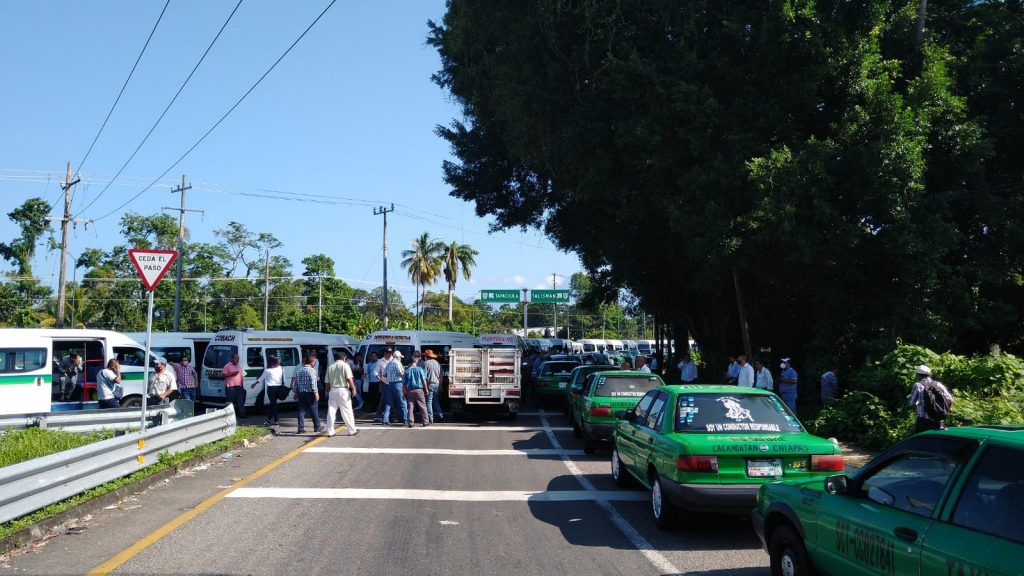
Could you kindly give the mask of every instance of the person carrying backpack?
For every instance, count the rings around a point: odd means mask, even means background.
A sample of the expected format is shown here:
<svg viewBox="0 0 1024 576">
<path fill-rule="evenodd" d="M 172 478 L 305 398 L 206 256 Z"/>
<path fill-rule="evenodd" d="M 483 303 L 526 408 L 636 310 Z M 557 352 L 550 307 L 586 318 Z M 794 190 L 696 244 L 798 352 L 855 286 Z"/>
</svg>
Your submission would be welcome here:
<svg viewBox="0 0 1024 576">
<path fill-rule="evenodd" d="M 916 410 L 917 419 L 914 433 L 930 430 L 945 428 L 945 421 L 951 413 L 953 399 L 947 388 L 940 382 L 931 378 L 931 369 L 925 365 L 920 365 L 915 368 L 916 381 L 913 386 L 909 402 L 910 406 Z"/>
</svg>

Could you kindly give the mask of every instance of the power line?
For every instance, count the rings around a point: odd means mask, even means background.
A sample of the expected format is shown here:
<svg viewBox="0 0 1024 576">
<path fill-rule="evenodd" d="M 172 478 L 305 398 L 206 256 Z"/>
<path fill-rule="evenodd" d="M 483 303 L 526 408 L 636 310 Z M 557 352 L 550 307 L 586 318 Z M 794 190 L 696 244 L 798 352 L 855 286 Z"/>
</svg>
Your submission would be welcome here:
<svg viewBox="0 0 1024 576">
<path fill-rule="evenodd" d="M 134 158 L 165 116 L 189 82 L 237 11 L 243 0 L 238 0 L 238 2 L 187 77 L 157 119 L 129 157 L 122 165 L 114 176 L 100 192 L 83 208 L 79 212 L 79 214 L 83 213 L 91 207 L 110 187 Z"/>
<path fill-rule="evenodd" d="M 319 21 L 334 4 L 338 0 L 332 0 L 316 18 L 264 73 L 221 117 L 215 124 L 159 176 L 142 190 L 113 210 L 95 219 L 95 221 L 100 221 L 114 214 L 132 202 L 144 193 L 172 170 L 210 135 L 252 92 L 276 67 Z"/>
<path fill-rule="evenodd" d="M 166 0 L 165 4 L 152 29 L 129 74 L 121 88 L 116 98 L 87 151 L 84 157 L 78 164 L 75 176 L 77 177 L 103 131 L 134 73 L 169 5 L 170 0 Z"/>
</svg>

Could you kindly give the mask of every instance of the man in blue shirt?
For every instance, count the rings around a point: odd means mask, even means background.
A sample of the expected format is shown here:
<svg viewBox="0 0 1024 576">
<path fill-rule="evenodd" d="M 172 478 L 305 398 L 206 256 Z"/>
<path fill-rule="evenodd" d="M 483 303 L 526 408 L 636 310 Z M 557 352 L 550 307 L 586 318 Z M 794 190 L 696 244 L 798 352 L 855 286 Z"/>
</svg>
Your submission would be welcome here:
<svg viewBox="0 0 1024 576">
<path fill-rule="evenodd" d="M 820 383 L 820 389 L 822 405 L 827 405 L 835 401 L 838 394 L 838 389 L 837 368 L 832 368 L 821 375 Z"/>
<path fill-rule="evenodd" d="M 796 407 L 797 393 L 798 374 L 792 367 L 790 363 L 790 358 L 782 358 L 780 366 L 782 370 L 779 380 L 779 395 L 794 414 L 798 411 Z"/>
<path fill-rule="evenodd" d="M 292 379 L 293 391 L 298 401 L 298 427 L 297 432 L 300 434 L 305 433 L 305 417 L 307 412 L 311 413 L 314 424 L 314 433 L 319 433 L 323 431 L 319 416 L 317 403 L 319 399 L 318 388 L 318 375 L 313 366 L 315 358 L 312 354 L 306 354 L 303 359 L 304 365 L 296 369 Z"/>
<path fill-rule="evenodd" d="M 681 360 L 677 366 L 681 373 L 680 377 L 683 384 L 689 384 L 695 382 L 698 377 L 698 369 L 696 365 L 692 360 L 689 354 L 684 354 Z"/>
<path fill-rule="evenodd" d="M 422 424 L 425 428 L 430 422 L 430 416 L 427 411 L 426 398 L 426 372 L 414 362 L 405 371 L 402 382 L 407 402 L 407 412 L 406 427 L 412 427 L 415 419 L 415 414 L 414 409 L 418 407 L 422 420 Z"/>
<path fill-rule="evenodd" d="M 727 383 L 733 385 L 737 385 L 741 367 L 737 362 L 735 357 L 729 355 L 729 364 L 726 373 Z"/>
</svg>

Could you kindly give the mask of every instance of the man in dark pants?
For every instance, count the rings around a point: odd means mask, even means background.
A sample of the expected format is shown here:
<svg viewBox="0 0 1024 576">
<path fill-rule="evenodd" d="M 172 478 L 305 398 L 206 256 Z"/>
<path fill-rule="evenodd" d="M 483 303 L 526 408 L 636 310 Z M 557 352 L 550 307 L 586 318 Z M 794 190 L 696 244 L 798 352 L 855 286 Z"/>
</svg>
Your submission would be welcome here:
<svg viewBox="0 0 1024 576">
<path fill-rule="evenodd" d="M 240 365 L 240 358 L 237 353 L 232 355 L 231 361 L 222 368 L 222 373 L 225 383 L 225 396 L 228 403 L 232 404 L 237 418 L 245 418 L 245 406 L 246 394 L 243 385 L 243 372 Z"/>
<path fill-rule="evenodd" d="M 945 428 L 944 420 L 933 419 L 927 412 L 925 405 L 927 401 L 926 394 L 928 388 L 936 388 L 950 406 L 952 405 L 952 397 L 947 388 L 940 382 L 931 378 L 932 373 L 929 367 L 925 365 L 920 365 L 915 368 L 916 380 L 912 388 L 909 404 L 915 409 L 917 417 L 915 428 L 915 433 L 925 431 Z"/>
<path fill-rule="evenodd" d="M 303 359 L 304 363 L 302 367 L 297 368 L 292 378 L 293 391 L 298 401 L 298 433 L 305 433 L 305 417 L 307 412 L 312 415 L 314 426 L 314 433 L 320 433 L 323 429 L 320 421 L 317 404 L 319 400 L 318 387 L 318 375 L 313 366 L 316 357 L 308 353 Z"/>
</svg>

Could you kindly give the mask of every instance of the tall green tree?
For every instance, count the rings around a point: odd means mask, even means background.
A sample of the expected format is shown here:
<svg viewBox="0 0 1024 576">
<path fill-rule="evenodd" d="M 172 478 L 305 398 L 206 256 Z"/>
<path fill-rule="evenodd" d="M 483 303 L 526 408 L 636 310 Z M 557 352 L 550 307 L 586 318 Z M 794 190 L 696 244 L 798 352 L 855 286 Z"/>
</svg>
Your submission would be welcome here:
<svg viewBox="0 0 1024 576">
<path fill-rule="evenodd" d="M 444 243 L 430 238 L 429 233 L 425 232 L 412 241 L 413 248 L 402 252 L 403 259 L 401 265 L 407 272 L 416 288 L 416 303 L 417 311 L 416 315 L 417 329 L 420 325 L 421 311 L 421 303 L 420 294 L 421 290 L 435 282 L 441 271 L 445 247 Z"/>
<path fill-rule="evenodd" d="M 443 260 L 443 274 L 448 286 L 448 322 L 452 322 L 453 295 L 460 273 L 466 281 L 471 280 L 472 268 L 476 266 L 475 257 L 480 253 L 470 246 L 453 241 L 445 246 Z"/>
</svg>

